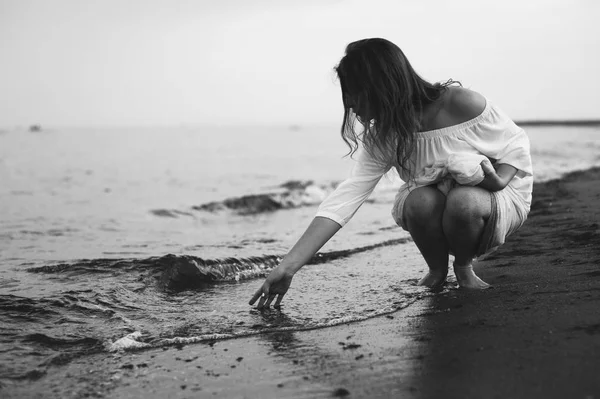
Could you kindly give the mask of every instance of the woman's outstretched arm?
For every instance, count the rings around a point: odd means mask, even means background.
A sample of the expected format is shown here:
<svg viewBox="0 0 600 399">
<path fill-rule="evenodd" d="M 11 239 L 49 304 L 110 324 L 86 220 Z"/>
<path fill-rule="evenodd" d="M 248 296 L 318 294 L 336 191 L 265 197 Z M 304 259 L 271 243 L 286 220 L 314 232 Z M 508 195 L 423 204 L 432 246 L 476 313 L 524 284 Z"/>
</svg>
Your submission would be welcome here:
<svg viewBox="0 0 600 399">
<path fill-rule="evenodd" d="M 260 309 L 264 307 L 269 307 L 274 298 L 278 296 L 274 306 L 279 307 L 282 300 L 290 285 L 294 274 L 310 260 L 316 253 L 341 227 L 339 224 L 327 218 L 321 217 L 315 217 L 304 233 L 298 241 L 277 267 L 273 269 L 263 284 L 255 293 L 249 303 L 251 306 L 260 298 L 257 307 Z"/>
<path fill-rule="evenodd" d="M 311 259 L 316 253 L 355 213 L 370 195 L 383 175 L 392 167 L 374 160 L 363 148 L 359 147 L 356 156 L 356 160 L 349 177 L 337 186 L 334 192 L 329 195 L 321 204 L 315 217 L 302 236 L 278 266 L 267 277 L 261 288 L 257 290 L 249 303 L 253 305 L 260 297 L 258 308 L 268 307 L 277 295 L 275 307 L 279 306 L 291 283 L 293 275 Z"/>
</svg>

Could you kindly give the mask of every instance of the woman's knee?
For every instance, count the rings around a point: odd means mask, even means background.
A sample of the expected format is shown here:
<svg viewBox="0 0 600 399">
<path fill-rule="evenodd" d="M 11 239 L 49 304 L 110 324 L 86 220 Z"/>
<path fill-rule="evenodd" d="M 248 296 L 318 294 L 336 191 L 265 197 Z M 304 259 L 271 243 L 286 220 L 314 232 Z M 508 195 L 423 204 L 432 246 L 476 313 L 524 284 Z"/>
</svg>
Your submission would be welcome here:
<svg viewBox="0 0 600 399">
<path fill-rule="evenodd" d="M 449 192 L 445 204 L 444 215 L 444 219 L 461 222 L 467 222 L 471 220 L 487 220 L 491 212 L 491 202 L 490 193 L 486 190 L 478 187 L 464 186 L 454 188 Z"/>
<path fill-rule="evenodd" d="M 404 205 L 403 213 L 405 222 L 409 226 L 417 224 L 423 224 L 436 219 L 440 220 L 444 211 L 446 198 L 440 191 L 432 187 L 422 187 L 414 190 L 409 194 Z"/>
</svg>

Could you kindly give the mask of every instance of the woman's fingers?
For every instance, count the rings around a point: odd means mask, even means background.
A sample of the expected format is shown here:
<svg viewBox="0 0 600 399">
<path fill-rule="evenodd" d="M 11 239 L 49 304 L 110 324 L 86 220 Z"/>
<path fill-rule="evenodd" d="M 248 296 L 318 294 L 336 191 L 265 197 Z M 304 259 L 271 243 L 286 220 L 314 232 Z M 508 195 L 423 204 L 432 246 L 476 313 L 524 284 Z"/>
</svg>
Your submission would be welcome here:
<svg viewBox="0 0 600 399">
<path fill-rule="evenodd" d="M 495 170 L 491 162 L 487 159 L 486 159 L 481 162 L 481 166 L 483 171 L 485 175 L 490 174 L 495 172 Z"/>
<path fill-rule="evenodd" d="M 271 294 L 267 297 L 266 301 L 262 307 L 260 302 L 259 301 L 258 307 L 259 309 L 263 307 L 268 308 L 276 297 L 278 298 L 273 306 L 277 309 L 281 308 L 281 302 L 285 294 Z"/>
<path fill-rule="evenodd" d="M 265 307 L 270 307 L 274 300 L 277 298 L 274 305 L 276 308 L 280 308 L 282 300 L 291 282 L 291 276 L 288 276 L 277 269 L 275 269 L 267 278 L 261 287 L 257 290 L 249 301 L 249 305 L 254 305 L 258 300 L 257 309 L 261 309 Z"/>
<path fill-rule="evenodd" d="M 275 298 L 278 297 L 274 304 L 274 308 L 281 308 L 281 302 L 285 294 L 286 293 L 279 294 L 273 293 L 275 294 L 265 294 L 266 290 L 268 293 L 268 287 L 264 286 L 257 290 L 249 302 L 250 305 L 254 305 L 254 303 L 258 300 L 257 308 L 261 309 L 265 307 L 269 307 Z"/>
<path fill-rule="evenodd" d="M 263 293 L 262 293 L 259 301 L 257 305 L 257 306 L 258 309 L 262 309 L 264 306 L 264 304 L 268 297 Z"/>
<path fill-rule="evenodd" d="M 279 309 L 281 306 L 281 302 L 285 294 L 286 293 L 282 293 L 280 294 L 279 294 L 277 299 L 274 305 L 274 309 L 275 308 Z"/>
<path fill-rule="evenodd" d="M 270 294 L 268 297 L 268 298 L 264 305 L 266 307 L 270 307 L 271 302 L 274 300 L 277 294 Z"/>
<path fill-rule="evenodd" d="M 249 302 L 249 305 L 253 305 L 256 301 L 256 300 L 262 296 L 263 297 L 264 297 L 263 290 L 265 288 L 264 284 L 262 287 L 257 290 Z M 268 293 L 268 286 L 265 291 Z M 264 303 L 264 300 L 263 301 Z"/>
</svg>

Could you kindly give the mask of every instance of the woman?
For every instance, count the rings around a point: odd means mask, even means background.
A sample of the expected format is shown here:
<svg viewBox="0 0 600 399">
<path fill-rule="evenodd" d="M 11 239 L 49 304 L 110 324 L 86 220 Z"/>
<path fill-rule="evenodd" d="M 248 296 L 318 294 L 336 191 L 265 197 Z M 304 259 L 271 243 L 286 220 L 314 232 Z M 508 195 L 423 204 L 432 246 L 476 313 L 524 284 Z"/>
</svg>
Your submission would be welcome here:
<svg viewBox="0 0 600 399">
<path fill-rule="evenodd" d="M 275 307 L 279 307 L 294 275 L 354 214 L 371 193 L 382 176 L 393 167 L 405 183 L 399 190 L 392 212 L 395 221 L 410 233 L 429 267 L 428 272 L 418 284 L 434 288 L 444 284 L 448 271 L 449 254 L 454 254 L 454 271 L 460 288 L 481 289 L 490 287 L 473 272 L 473 259 L 495 250 L 513 232 L 523 224 L 530 209 L 533 178 L 528 138 L 524 131 L 482 95 L 455 85 L 453 81 L 431 84 L 417 75 L 399 47 L 384 39 L 366 39 L 349 44 L 336 70 L 341 84 L 344 113 L 342 137 L 357 160 L 352 172 L 321 205 L 314 219 L 297 243 L 272 272 L 250 300 L 251 306 L 260 298 L 257 308 L 268 307 L 276 297 Z"/>
</svg>

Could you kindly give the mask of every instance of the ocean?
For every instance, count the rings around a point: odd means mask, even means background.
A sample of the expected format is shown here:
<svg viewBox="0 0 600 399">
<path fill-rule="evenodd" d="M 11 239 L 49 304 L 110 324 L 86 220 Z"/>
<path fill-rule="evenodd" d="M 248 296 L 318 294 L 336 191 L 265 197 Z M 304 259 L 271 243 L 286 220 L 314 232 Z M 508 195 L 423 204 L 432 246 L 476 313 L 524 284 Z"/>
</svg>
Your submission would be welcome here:
<svg viewBox="0 0 600 399">
<path fill-rule="evenodd" d="M 295 278 L 280 310 L 256 311 L 247 302 L 269 272 L 309 225 L 319 204 L 353 166 L 336 127 L 292 127 L 114 128 L 51 128 L 32 133 L 25 129 L 0 130 L 0 386 L 43 377 L 50 369 L 91 354 L 228 339 L 274 331 L 322 328 L 393 312 L 430 293 L 414 285 L 427 268 L 407 233 L 395 225 L 389 212 L 400 180 L 392 174 L 383 178 L 373 194 L 353 218 Z M 600 165 L 600 127 L 579 126 L 528 126 L 536 182 L 557 178 L 570 171 Z M 398 253 L 397 262 L 379 261 L 378 251 L 393 246 Z"/>
</svg>

